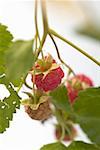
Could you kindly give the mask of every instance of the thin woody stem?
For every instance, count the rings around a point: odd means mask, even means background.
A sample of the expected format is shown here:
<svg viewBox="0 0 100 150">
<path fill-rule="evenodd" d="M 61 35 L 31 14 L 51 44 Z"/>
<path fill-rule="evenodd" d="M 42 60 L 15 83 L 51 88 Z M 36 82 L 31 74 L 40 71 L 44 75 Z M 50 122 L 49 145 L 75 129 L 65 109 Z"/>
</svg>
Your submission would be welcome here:
<svg viewBox="0 0 100 150">
<path fill-rule="evenodd" d="M 64 64 L 75 76 L 75 74 L 71 67 L 63 61 L 61 57 L 56 43 L 52 35 L 49 33 L 49 35 L 53 42 L 57 53 L 59 59 L 62 64 Z"/>
<path fill-rule="evenodd" d="M 70 41 L 63 37 L 53 30 L 51 29 L 49 29 L 49 32 L 63 41 L 71 46 L 84 55 L 95 63 L 99 66 L 100 66 L 100 62 L 99 62 L 94 58 L 80 48 L 74 44 Z"/>
</svg>

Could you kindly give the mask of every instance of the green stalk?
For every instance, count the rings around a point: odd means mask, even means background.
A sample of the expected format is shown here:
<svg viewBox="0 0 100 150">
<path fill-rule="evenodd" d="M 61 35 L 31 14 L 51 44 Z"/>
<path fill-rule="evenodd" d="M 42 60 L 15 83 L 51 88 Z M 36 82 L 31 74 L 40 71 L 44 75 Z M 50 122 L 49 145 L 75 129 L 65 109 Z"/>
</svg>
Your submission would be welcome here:
<svg viewBox="0 0 100 150">
<path fill-rule="evenodd" d="M 100 66 L 100 62 L 99 62 L 94 58 L 87 53 L 85 52 L 80 48 L 74 44 L 70 41 L 63 37 L 53 30 L 51 29 L 49 29 L 49 32 L 60 39 L 74 48 L 85 56 L 91 60 L 99 66 Z"/>
<path fill-rule="evenodd" d="M 46 8 L 46 2 L 43 0 L 41 0 L 41 6 L 42 14 L 43 26 L 44 32 L 42 38 L 41 42 L 40 40 L 40 45 L 36 55 L 36 59 L 37 59 L 39 55 L 42 50 L 44 44 L 48 33 L 48 21 L 46 11 L 47 13 Z"/>
<path fill-rule="evenodd" d="M 48 21 L 47 16 L 46 5 L 46 1 L 45 0 L 41 0 L 41 5 L 42 15 L 43 21 L 44 33 L 47 32 L 48 32 Z"/>
<path fill-rule="evenodd" d="M 40 37 L 38 27 L 37 14 L 38 1 L 36 0 L 35 3 L 35 19 L 34 17 L 35 23 L 36 35 L 39 40 L 40 43 Z"/>
<path fill-rule="evenodd" d="M 35 68 L 35 63 L 38 58 L 38 57 L 40 53 L 41 51 L 42 53 L 42 49 L 46 39 L 48 31 L 48 24 L 46 12 L 46 6 L 45 1 L 41 0 L 41 6 L 42 14 L 43 26 L 44 32 L 42 38 L 42 40 L 40 40 L 39 31 L 38 30 L 37 15 L 37 8 L 38 4 L 37 6 L 37 0 L 35 0 L 35 21 L 36 35 L 36 42 L 35 55 L 34 62 L 34 66 Z M 33 87 L 34 99 L 34 103 L 36 103 L 36 100 L 35 87 L 33 83 Z M 38 37 L 40 44 L 39 48 L 37 49 L 36 50 L 37 46 L 37 37 Z M 35 74 L 35 69 L 33 74 L 34 76 Z"/>
<path fill-rule="evenodd" d="M 62 141 L 64 139 L 65 135 L 65 129 L 63 124 L 61 125 L 61 129 L 62 131 L 61 136 L 59 140 L 60 141 Z"/>
<path fill-rule="evenodd" d="M 28 88 L 32 90 L 32 86 L 31 88 L 27 83 L 25 79 L 24 84 L 27 88 Z"/>
</svg>

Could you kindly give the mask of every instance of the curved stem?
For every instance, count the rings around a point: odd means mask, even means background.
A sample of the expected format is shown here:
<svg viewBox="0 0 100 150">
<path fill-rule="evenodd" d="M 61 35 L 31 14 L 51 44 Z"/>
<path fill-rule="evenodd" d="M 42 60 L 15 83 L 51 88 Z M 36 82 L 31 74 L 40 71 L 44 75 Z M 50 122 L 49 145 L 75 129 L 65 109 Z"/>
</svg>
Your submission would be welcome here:
<svg viewBox="0 0 100 150">
<path fill-rule="evenodd" d="M 65 42 L 71 46 L 84 55 L 95 63 L 99 66 L 100 66 L 100 62 L 99 62 L 94 58 L 87 53 L 85 52 L 80 48 L 74 44 L 70 41 L 66 39 L 53 30 L 51 29 L 49 29 L 49 32 L 60 39 Z"/>
<path fill-rule="evenodd" d="M 32 87 L 29 86 L 26 81 L 24 81 L 24 85 L 28 88 L 32 90 Z"/>
<path fill-rule="evenodd" d="M 22 87 L 23 83 L 24 82 L 20 82 L 20 84 L 16 92 L 18 93 Z"/>
<path fill-rule="evenodd" d="M 35 20 L 34 18 L 35 22 L 36 35 L 38 38 L 40 42 L 40 39 L 38 27 L 37 16 L 37 12 L 38 2 L 39 1 L 35 0 Z"/>
<path fill-rule="evenodd" d="M 65 125 L 65 128 L 69 136 L 71 136 L 71 132 L 67 125 Z"/>
<path fill-rule="evenodd" d="M 59 140 L 60 141 L 62 141 L 64 139 L 65 135 L 65 129 L 63 124 L 61 125 L 61 129 L 62 131 L 61 136 Z"/>
<path fill-rule="evenodd" d="M 49 35 L 53 42 L 57 52 L 58 57 L 61 63 L 65 65 L 70 71 L 71 72 L 75 75 L 75 74 L 71 67 L 63 61 L 61 57 L 56 43 L 52 35 L 49 33 Z"/>
<path fill-rule="evenodd" d="M 62 136 L 61 134 L 60 140 L 63 140 L 65 135 L 65 131 L 69 132 L 68 133 L 68 135 L 72 135 L 71 134 L 70 130 L 66 124 L 66 122 L 62 114 L 61 110 L 60 110 L 56 108 L 55 116 L 56 116 L 58 123 L 61 127 L 62 131 Z"/>
<path fill-rule="evenodd" d="M 47 35 L 47 34 L 46 32 L 43 36 L 41 41 L 40 44 L 39 48 L 36 54 L 35 61 L 36 61 L 41 51 L 46 39 Z"/>
</svg>

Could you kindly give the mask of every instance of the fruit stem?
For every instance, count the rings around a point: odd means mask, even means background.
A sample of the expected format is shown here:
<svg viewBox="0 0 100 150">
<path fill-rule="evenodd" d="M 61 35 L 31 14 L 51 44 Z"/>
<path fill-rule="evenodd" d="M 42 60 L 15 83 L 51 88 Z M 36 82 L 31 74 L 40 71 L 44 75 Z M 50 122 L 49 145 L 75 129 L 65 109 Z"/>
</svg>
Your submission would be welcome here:
<svg viewBox="0 0 100 150">
<path fill-rule="evenodd" d="M 32 86 L 31 88 L 27 83 L 25 79 L 24 84 L 27 88 L 28 88 L 32 90 Z"/>
<path fill-rule="evenodd" d="M 33 84 L 33 88 L 32 88 L 34 96 L 34 103 L 35 105 L 37 101 L 36 96 L 36 91 L 34 83 Z M 35 63 L 34 65 L 33 75 L 35 78 Z"/>
<path fill-rule="evenodd" d="M 56 116 L 58 123 L 61 127 L 62 131 L 62 134 L 60 138 L 60 141 L 64 139 L 65 133 L 65 129 L 67 131 L 70 136 L 71 134 L 71 133 L 67 125 L 66 126 L 66 122 L 62 113 L 61 110 L 60 111 L 57 107 L 56 109 L 55 116 Z"/>
<path fill-rule="evenodd" d="M 69 65 L 65 63 L 61 57 L 56 43 L 52 35 L 49 33 L 49 35 L 53 42 L 57 53 L 59 59 L 61 63 L 65 65 L 70 71 L 71 72 L 72 72 L 74 76 L 75 74 L 73 70 Z"/>
<path fill-rule="evenodd" d="M 99 66 L 100 66 L 100 62 L 99 62 L 94 58 L 80 48 L 74 44 L 70 41 L 63 37 L 59 34 L 53 30 L 51 29 L 49 29 L 49 32 L 60 39 L 74 48 L 85 56 L 91 60 Z"/>
<path fill-rule="evenodd" d="M 37 41 L 38 40 L 39 40 L 39 44 L 41 40 L 40 37 L 38 27 L 37 15 L 37 11 L 38 7 L 37 9 L 38 5 L 38 1 L 36 0 L 35 3 L 35 20 L 34 18 L 35 22 L 36 35 L 36 43 Z M 44 60 L 43 52 L 42 50 L 41 53 L 42 57 Z M 36 44 L 36 45 L 37 45 L 38 44 Z M 37 49 L 37 48 L 36 47 L 36 49 Z"/>
<path fill-rule="evenodd" d="M 48 30 L 48 21 L 47 16 L 46 5 L 46 1 L 45 0 L 41 0 L 41 8 L 42 12 L 43 24 L 44 32 L 47 32 Z"/>
<path fill-rule="evenodd" d="M 62 132 L 61 136 L 59 140 L 60 141 L 62 141 L 64 139 L 65 135 L 65 129 L 63 123 L 61 126 Z"/>
<path fill-rule="evenodd" d="M 43 34 L 41 42 L 40 40 L 40 45 L 37 52 L 36 57 L 36 59 L 37 59 L 39 55 L 42 50 L 42 48 L 45 42 L 48 32 L 48 22 L 47 15 L 46 11 L 47 13 L 46 8 L 46 2 L 43 0 L 41 0 L 41 7 L 42 13 L 43 27 L 44 33 Z M 36 61 L 37 60 L 35 60 L 35 61 Z"/>
<path fill-rule="evenodd" d="M 33 68 L 34 68 L 33 72 L 33 76 L 35 76 L 35 63 L 36 59 L 37 47 L 37 43 L 38 45 L 37 41 L 38 39 L 40 43 L 40 38 L 38 28 L 37 15 L 37 11 L 38 7 L 37 9 L 38 5 L 38 1 L 36 0 L 35 1 L 35 19 L 34 17 L 35 25 L 36 34 L 35 37 L 35 42 L 34 55 L 34 61 Z M 34 103 L 36 103 L 36 101 L 35 96 L 36 98 L 35 93 L 35 87 L 33 82 L 33 87 L 32 88 L 34 96 Z"/>
<path fill-rule="evenodd" d="M 20 82 L 19 86 L 16 92 L 18 93 L 22 87 L 23 83 L 24 82 Z"/>
<path fill-rule="evenodd" d="M 71 136 L 71 132 L 67 124 L 63 124 L 65 125 L 65 129 L 67 132 L 69 136 Z"/>
<path fill-rule="evenodd" d="M 35 0 L 35 17 L 34 21 L 35 19 L 35 24 L 36 34 L 40 42 L 40 37 L 38 27 L 37 16 L 37 12 L 38 2 L 39 1 Z"/>
</svg>

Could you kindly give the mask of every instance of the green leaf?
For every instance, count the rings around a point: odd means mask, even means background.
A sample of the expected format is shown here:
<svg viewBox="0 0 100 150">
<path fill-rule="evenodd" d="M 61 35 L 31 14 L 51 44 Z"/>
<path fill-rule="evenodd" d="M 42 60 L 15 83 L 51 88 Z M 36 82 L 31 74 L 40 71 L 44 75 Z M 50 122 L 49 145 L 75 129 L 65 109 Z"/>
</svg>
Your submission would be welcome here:
<svg viewBox="0 0 100 150">
<path fill-rule="evenodd" d="M 11 85 L 10 84 L 8 89 L 10 93 L 10 96 L 8 98 L 4 98 L 4 99 L 2 102 L 0 99 L 0 133 L 2 133 L 7 130 L 5 129 L 9 127 L 9 121 L 13 119 L 13 113 L 15 113 L 17 108 L 19 109 L 20 107 L 20 98 L 17 93 L 16 90 L 15 92 Z"/>
<path fill-rule="evenodd" d="M 96 27 L 98 26 L 93 23 L 89 24 L 91 23 L 88 24 L 87 22 L 87 24 L 79 29 L 77 29 L 77 33 L 87 36 L 91 37 L 92 38 L 100 41 L 100 28 Z"/>
<path fill-rule="evenodd" d="M 9 45 L 11 42 L 13 38 L 11 33 L 7 30 L 7 26 L 5 26 L 1 24 L 0 25 L 0 52 L 6 50 L 9 46 Z"/>
<path fill-rule="evenodd" d="M 70 145 L 68 148 L 68 150 L 100 150 L 99 148 L 92 144 L 85 143 L 80 141 L 75 141 L 77 142 L 74 142 L 71 144 Z"/>
<path fill-rule="evenodd" d="M 7 59 L 6 64 L 7 69 L 6 72 L 8 80 L 12 82 L 15 86 L 18 86 L 21 80 L 25 77 L 32 67 L 33 61 L 34 63 L 33 47 L 33 40 L 25 41 L 19 40 L 15 42 L 14 42 L 12 46 L 9 50 L 7 54 L 6 61 Z"/>
<path fill-rule="evenodd" d="M 5 69 L 5 52 L 8 48 L 11 43 L 11 42 L 13 38 L 11 34 L 7 29 L 7 27 L 1 24 L 0 25 L 0 75 L 4 73 Z"/>
<path fill-rule="evenodd" d="M 78 98 L 76 100 L 74 106 L 73 104 L 75 114 L 76 116 L 77 121 L 80 125 L 83 130 L 87 135 L 90 139 L 91 141 L 99 145 L 100 145 L 100 88 L 90 88 L 80 92 Z"/>
<path fill-rule="evenodd" d="M 40 150 L 100 150 L 100 148 L 93 144 L 90 144 L 79 141 L 75 141 L 73 142 L 67 147 L 61 143 L 60 142 L 49 144 L 43 146 Z"/>
<path fill-rule="evenodd" d="M 75 141 L 73 142 L 67 147 L 61 143 L 60 142 L 49 144 L 43 146 L 40 150 L 100 150 L 100 148 L 93 144 L 90 144 L 79 141 Z"/>
<path fill-rule="evenodd" d="M 60 86 L 51 92 L 50 93 L 51 98 L 52 96 L 52 101 L 57 108 L 58 106 L 58 108 L 66 111 L 67 113 L 70 109 L 70 106 L 67 94 L 67 90 L 65 86 L 63 85 Z"/>
<path fill-rule="evenodd" d="M 63 143 L 58 142 L 57 143 L 49 144 L 43 146 L 40 150 L 67 150 L 67 147 L 62 144 Z"/>
<path fill-rule="evenodd" d="M 9 83 L 9 81 L 7 79 L 5 74 L 4 74 L 0 76 L 0 84 L 4 84 L 8 89 Z"/>
</svg>

